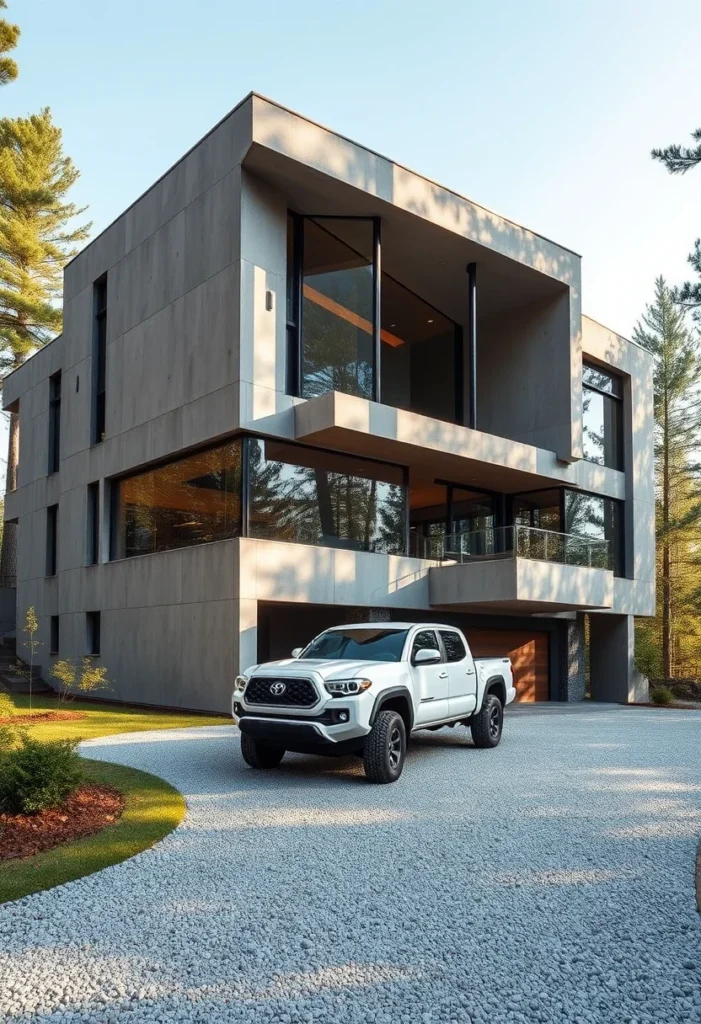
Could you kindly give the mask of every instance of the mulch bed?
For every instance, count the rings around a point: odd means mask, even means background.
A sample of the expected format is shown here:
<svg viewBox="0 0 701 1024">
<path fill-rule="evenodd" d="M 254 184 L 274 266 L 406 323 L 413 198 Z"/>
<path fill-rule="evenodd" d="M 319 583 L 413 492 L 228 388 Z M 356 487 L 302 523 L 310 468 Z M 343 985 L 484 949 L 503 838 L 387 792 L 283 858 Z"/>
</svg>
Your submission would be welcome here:
<svg viewBox="0 0 701 1024">
<path fill-rule="evenodd" d="M 22 725 L 40 722 L 50 722 L 57 721 L 78 720 L 85 717 L 85 712 L 65 710 L 37 710 L 31 714 L 15 714 L 9 717 L 0 717 L 0 725 Z"/>
<path fill-rule="evenodd" d="M 61 806 L 30 815 L 0 813 L 0 861 L 27 857 L 96 832 L 117 821 L 123 812 L 125 801 L 123 795 L 112 787 L 96 784 L 83 784 Z"/>
</svg>

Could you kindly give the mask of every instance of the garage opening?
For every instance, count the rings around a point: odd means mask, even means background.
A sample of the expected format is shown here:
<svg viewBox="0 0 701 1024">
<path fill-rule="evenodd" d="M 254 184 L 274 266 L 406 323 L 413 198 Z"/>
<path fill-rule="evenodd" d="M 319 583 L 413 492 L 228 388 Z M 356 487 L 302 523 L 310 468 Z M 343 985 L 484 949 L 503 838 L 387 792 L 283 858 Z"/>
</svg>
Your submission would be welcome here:
<svg viewBox="0 0 701 1024">
<path fill-rule="evenodd" d="M 507 655 L 511 661 L 518 702 L 548 701 L 549 697 L 549 635 L 542 631 L 512 630 L 493 630 L 466 628 L 466 635 L 474 657 L 497 657 Z"/>
</svg>

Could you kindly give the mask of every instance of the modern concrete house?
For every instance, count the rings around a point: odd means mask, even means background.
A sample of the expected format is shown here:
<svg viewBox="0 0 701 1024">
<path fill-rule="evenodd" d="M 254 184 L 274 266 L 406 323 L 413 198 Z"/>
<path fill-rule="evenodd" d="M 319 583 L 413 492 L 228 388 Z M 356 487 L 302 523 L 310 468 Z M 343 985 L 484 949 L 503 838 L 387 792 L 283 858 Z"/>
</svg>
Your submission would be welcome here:
<svg viewBox="0 0 701 1024">
<path fill-rule="evenodd" d="M 627 702 L 645 691 L 633 665 L 634 617 L 654 614 L 654 520 L 651 358 L 647 352 L 580 313 L 580 256 L 258 95 L 251 94 L 66 267 L 64 333 L 4 381 L 4 406 L 19 414 L 20 460 L 17 489 L 6 495 L 5 520 L 18 524 L 17 620 L 34 604 L 40 620 L 44 675 L 53 658 L 92 654 L 107 665 L 116 700 L 226 711 L 235 673 L 258 660 L 284 656 L 329 625 L 370 619 L 443 620 L 464 627 L 476 655 L 511 654 L 520 700 L 576 700 L 584 697 L 586 617 L 592 697 Z"/>
</svg>

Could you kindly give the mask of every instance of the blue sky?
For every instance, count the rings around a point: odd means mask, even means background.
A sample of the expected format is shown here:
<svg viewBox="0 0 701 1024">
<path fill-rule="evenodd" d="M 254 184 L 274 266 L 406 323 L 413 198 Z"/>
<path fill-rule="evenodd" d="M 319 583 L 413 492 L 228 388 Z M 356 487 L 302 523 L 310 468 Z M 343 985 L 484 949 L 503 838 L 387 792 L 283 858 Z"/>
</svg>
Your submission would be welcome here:
<svg viewBox="0 0 701 1024">
<path fill-rule="evenodd" d="M 437 0 L 433 3 L 387 0 L 264 2 L 227 0 L 124 0 L 112 5 L 79 0 L 11 0 L 5 16 L 21 24 L 20 79 L 0 92 L 3 114 L 25 114 L 48 104 L 64 132 L 66 149 L 82 172 L 74 199 L 89 205 L 95 233 L 104 227 L 252 88 L 583 254 L 584 311 L 627 335 L 652 295 L 654 277 L 661 273 L 674 283 L 687 276 L 686 256 L 701 228 L 701 171 L 674 179 L 648 157 L 650 147 L 683 140 L 701 123 L 701 4 L 696 0 L 586 0 L 491 0 Z"/>
</svg>

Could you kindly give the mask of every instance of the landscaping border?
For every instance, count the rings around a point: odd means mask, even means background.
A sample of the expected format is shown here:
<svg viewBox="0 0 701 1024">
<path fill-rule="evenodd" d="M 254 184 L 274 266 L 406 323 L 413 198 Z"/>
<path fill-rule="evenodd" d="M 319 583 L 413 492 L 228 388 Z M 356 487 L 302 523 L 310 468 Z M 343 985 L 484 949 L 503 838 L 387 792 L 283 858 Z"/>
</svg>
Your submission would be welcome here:
<svg viewBox="0 0 701 1024">
<path fill-rule="evenodd" d="M 142 771 L 117 764 L 84 758 L 85 782 L 95 782 L 112 786 L 124 794 L 126 800 L 123 814 L 114 824 L 75 841 L 57 846 L 29 858 L 4 861 L 0 873 L 0 903 L 18 899 L 80 878 L 125 860 L 152 846 L 180 824 L 186 812 L 185 800 L 181 793 L 161 778 Z"/>
</svg>

